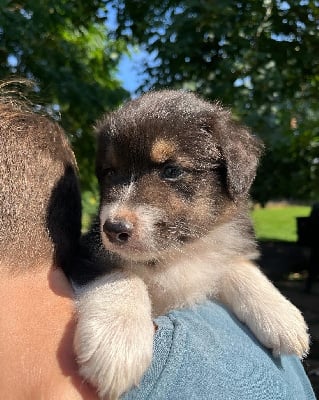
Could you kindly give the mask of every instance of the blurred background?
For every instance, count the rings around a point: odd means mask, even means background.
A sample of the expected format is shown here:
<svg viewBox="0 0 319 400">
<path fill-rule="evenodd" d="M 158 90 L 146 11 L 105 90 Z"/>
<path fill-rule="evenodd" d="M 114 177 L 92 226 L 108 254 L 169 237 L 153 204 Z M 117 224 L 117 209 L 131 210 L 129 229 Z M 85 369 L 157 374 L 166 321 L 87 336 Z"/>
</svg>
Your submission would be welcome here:
<svg viewBox="0 0 319 400">
<path fill-rule="evenodd" d="M 118 106 L 124 101 L 152 88 L 172 87 L 193 90 L 210 99 L 217 99 L 232 109 L 235 116 L 250 127 L 253 132 L 265 141 L 266 149 L 252 193 L 252 215 L 262 254 L 260 262 L 263 269 L 305 312 L 312 329 L 315 345 L 319 336 L 318 283 L 314 282 L 310 294 L 302 294 L 309 271 L 312 244 L 299 238 L 296 218 L 309 216 L 312 204 L 319 199 L 319 0 L 247 0 L 243 1 L 187 0 L 22 0 L 18 1 L 0 0 L 0 80 L 16 77 L 30 78 L 35 81 L 36 108 L 43 108 L 62 124 L 68 135 L 78 160 L 83 198 L 83 230 L 87 229 L 98 204 L 97 184 L 94 175 L 94 121 L 105 112 Z"/>
</svg>

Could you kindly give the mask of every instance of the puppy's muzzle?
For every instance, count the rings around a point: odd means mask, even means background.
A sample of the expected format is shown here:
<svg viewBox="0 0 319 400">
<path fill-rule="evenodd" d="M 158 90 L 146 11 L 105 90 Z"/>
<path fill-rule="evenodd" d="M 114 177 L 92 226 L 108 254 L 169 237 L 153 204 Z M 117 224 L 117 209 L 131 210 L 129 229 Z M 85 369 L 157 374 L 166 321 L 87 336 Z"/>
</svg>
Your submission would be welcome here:
<svg viewBox="0 0 319 400">
<path fill-rule="evenodd" d="M 130 222 L 126 220 L 118 220 L 114 221 L 106 220 L 103 226 L 103 230 L 105 234 L 111 243 L 120 244 L 126 244 L 130 239 L 133 233 L 133 224 Z"/>
</svg>

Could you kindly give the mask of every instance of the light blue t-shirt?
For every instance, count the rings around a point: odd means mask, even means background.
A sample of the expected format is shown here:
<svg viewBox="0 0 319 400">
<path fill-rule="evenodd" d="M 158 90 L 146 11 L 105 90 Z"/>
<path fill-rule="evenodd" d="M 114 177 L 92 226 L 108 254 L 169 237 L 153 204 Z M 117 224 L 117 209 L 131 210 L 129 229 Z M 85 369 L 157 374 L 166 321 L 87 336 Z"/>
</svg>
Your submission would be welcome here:
<svg viewBox="0 0 319 400">
<path fill-rule="evenodd" d="M 192 309 L 172 311 L 166 316 L 159 317 L 156 321 L 158 328 L 155 337 L 153 362 L 139 386 L 122 397 L 123 400 L 274 400 L 315 400 L 315 396 L 300 361 L 295 356 L 283 356 L 279 358 L 272 357 L 271 352 L 261 346 L 247 327 L 242 324 L 225 308 L 219 304 L 212 302 L 207 302 Z"/>
</svg>

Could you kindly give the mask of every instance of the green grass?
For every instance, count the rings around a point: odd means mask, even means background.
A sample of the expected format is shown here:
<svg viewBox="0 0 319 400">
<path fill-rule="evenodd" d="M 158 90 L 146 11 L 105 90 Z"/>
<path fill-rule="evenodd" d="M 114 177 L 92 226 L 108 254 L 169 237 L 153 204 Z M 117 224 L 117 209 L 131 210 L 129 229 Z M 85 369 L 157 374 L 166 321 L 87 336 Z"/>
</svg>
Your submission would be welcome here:
<svg viewBox="0 0 319 400">
<path fill-rule="evenodd" d="M 252 216 L 257 237 L 260 240 L 278 240 L 294 242 L 297 240 L 296 225 L 296 217 L 308 216 L 310 212 L 310 207 L 306 206 L 297 206 L 285 205 L 281 206 L 271 206 L 264 208 L 257 208 L 252 211 Z"/>
<path fill-rule="evenodd" d="M 90 226 L 91 221 L 93 217 L 96 213 L 98 208 L 99 201 L 98 194 L 94 192 L 89 191 L 85 191 L 83 192 L 82 193 L 82 232 L 86 232 Z"/>
</svg>

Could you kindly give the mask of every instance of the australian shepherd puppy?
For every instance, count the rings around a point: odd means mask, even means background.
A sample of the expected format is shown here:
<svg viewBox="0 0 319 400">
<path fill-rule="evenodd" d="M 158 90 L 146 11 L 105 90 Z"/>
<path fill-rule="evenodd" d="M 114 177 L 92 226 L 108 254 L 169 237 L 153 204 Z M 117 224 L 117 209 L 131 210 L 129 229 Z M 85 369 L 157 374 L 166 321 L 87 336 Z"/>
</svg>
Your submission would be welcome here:
<svg viewBox="0 0 319 400">
<path fill-rule="evenodd" d="M 186 91 L 163 90 L 148 93 L 104 117 L 97 125 L 97 152 L 96 169 L 100 190 L 100 204 L 98 216 L 89 233 L 82 241 L 86 259 L 74 274 L 73 280 L 79 284 L 77 297 L 78 323 L 75 340 L 75 348 L 82 375 L 97 387 L 102 398 L 107 395 L 112 400 L 138 383 L 151 362 L 154 330 L 153 318 L 176 308 L 190 307 L 207 299 L 214 299 L 226 305 L 238 318 L 248 326 L 263 345 L 272 350 L 274 355 L 294 353 L 301 357 L 307 353 L 309 340 L 306 325 L 300 312 L 276 290 L 253 262 L 258 256 L 252 227 L 248 214 L 249 191 L 254 178 L 262 146 L 261 142 L 233 119 L 230 113 L 219 104 L 205 101 Z"/>
</svg>

